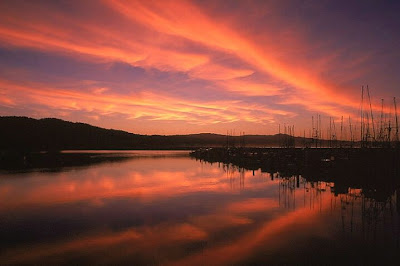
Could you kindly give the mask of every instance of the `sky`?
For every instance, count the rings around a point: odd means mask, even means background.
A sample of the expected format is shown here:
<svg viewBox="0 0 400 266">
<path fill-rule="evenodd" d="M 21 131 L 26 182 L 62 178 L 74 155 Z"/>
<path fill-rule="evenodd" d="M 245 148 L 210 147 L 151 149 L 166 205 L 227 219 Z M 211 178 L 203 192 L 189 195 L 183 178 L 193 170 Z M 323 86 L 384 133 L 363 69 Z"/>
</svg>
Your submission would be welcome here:
<svg viewBox="0 0 400 266">
<path fill-rule="evenodd" d="M 193 1 L 177 0 L 153 1 L 149 0 L 135 1 L 110 0 L 90 1 L 6 1 L 0 1 L 0 116 L 26 116 L 36 118 L 53 117 L 108 128 L 120 129 L 139 134 L 185 134 L 206 132 L 224 134 L 228 132 L 251 134 L 275 134 L 286 125 L 295 125 L 295 135 L 309 134 L 312 124 L 312 116 L 321 115 L 323 128 L 328 128 L 331 118 L 337 125 L 343 116 L 346 124 L 350 116 L 356 128 L 360 116 L 361 86 L 369 86 L 373 113 L 379 118 L 383 98 L 386 117 L 393 116 L 393 97 L 400 97 L 400 1 L 328 1 L 322 0 L 254 1 Z"/>
</svg>

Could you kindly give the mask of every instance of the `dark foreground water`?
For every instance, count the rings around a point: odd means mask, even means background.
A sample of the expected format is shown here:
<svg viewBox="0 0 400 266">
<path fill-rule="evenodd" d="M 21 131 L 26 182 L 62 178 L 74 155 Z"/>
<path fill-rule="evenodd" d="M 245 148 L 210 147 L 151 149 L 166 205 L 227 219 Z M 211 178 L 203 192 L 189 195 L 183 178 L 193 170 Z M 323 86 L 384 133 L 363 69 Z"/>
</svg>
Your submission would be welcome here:
<svg viewBox="0 0 400 266">
<path fill-rule="evenodd" d="M 308 182 L 301 177 L 281 177 L 279 173 L 262 173 L 258 171 L 247 171 L 228 165 L 203 163 L 188 157 L 186 152 L 133 152 L 131 159 L 98 163 L 93 165 L 58 169 L 0 172 L 0 264 L 38 264 L 57 265 L 61 264 L 158 265 L 254 265 L 289 264 L 382 265 L 386 264 L 399 265 L 400 208 L 399 195 L 400 191 L 393 188 L 393 194 L 373 199 L 374 187 L 369 187 L 368 193 L 358 188 L 338 189 L 335 183 L 317 182 Z"/>
</svg>

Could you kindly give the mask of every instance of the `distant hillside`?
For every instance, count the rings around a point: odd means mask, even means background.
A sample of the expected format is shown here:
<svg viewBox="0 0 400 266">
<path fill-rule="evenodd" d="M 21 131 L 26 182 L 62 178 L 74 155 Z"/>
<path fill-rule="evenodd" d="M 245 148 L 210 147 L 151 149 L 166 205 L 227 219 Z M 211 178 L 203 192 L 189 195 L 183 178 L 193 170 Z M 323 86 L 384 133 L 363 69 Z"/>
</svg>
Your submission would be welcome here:
<svg viewBox="0 0 400 266">
<path fill-rule="evenodd" d="M 208 133 L 185 135 L 162 136 L 158 135 L 140 135 L 118 130 L 100 128 L 88 124 L 80 123 L 75 123 L 53 118 L 37 119 L 25 117 L 0 117 L 0 150 L 57 150 L 80 149 L 189 149 L 201 147 L 214 147 L 223 146 L 227 144 L 238 146 L 244 144 L 247 146 L 278 146 L 279 142 L 284 136 L 282 135 L 247 135 L 243 137 L 236 136 L 227 138 L 225 135 L 212 134 Z M 300 139 L 296 141 L 304 141 Z"/>
</svg>

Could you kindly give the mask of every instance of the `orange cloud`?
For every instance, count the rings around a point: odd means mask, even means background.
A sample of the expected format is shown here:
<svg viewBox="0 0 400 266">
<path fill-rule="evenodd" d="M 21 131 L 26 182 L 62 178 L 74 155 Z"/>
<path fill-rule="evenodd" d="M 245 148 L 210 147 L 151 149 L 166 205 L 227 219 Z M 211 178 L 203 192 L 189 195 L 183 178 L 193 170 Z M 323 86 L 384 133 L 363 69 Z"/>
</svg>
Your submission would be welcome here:
<svg viewBox="0 0 400 266">
<path fill-rule="evenodd" d="M 87 101 L 89 95 L 76 95 L 65 104 L 65 97 L 56 92 L 50 93 L 49 97 L 33 95 L 30 99 L 45 105 L 53 103 L 52 109 L 58 103 L 63 110 L 83 110 L 101 113 L 85 115 L 91 117 L 120 113 L 133 119 L 145 118 L 149 121 L 186 121 L 191 125 L 212 125 L 224 123 L 255 123 L 259 125 L 267 125 L 276 121 L 276 114 L 289 119 L 304 111 L 314 111 L 338 118 L 342 115 L 356 117 L 359 104 L 359 88 L 340 87 L 347 81 L 359 77 L 364 70 L 353 70 L 369 58 L 367 54 L 361 54 L 340 65 L 339 58 L 344 54 L 341 49 L 327 51 L 321 56 L 315 55 L 313 51 L 324 44 L 307 39 L 300 25 L 280 25 L 278 18 L 271 18 L 273 23 L 265 25 L 261 32 L 246 30 L 240 22 L 223 14 L 219 16 L 211 16 L 207 7 L 201 7 L 190 1 L 132 1 L 104 0 L 100 6 L 106 9 L 107 20 L 100 14 L 76 15 L 57 9 L 49 11 L 47 7 L 25 2 L 25 8 L 5 8 L 0 19 L 0 38 L 4 46 L 21 47 L 62 54 L 88 61 L 114 62 L 118 61 L 146 69 L 156 69 L 167 72 L 184 74 L 187 79 L 200 79 L 208 82 L 205 86 L 221 93 L 242 97 L 243 101 L 215 101 L 213 106 L 220 105 L 217 112 L 214 108 L 196 108 L 197 101 L 148 94 L 142 96 L 154 99 L 152 103 L 136 108 L 136 101 L 143 103 L 142 99 L 129 96 L 132 100 L 130 105 L 123 100 L 122 106 L 117 97 L 125 97 L 118 94 L 117 89 L 110 86 L 104 95 L 110 96 L 110 103 L 96 99 L 97 104 Z M 6 94 L 0 95 L 0 103 L 5 106 L 18 105 L 19 100 L 14 98 L 8 90 Z M 337 82 L 335 74 L 326 79 L 325 73 L 332 72 L 337 68 L 348 70 L 346 75 Z M 255 108 L 254 112 L 261 111 L 261 106 L 265 107 L 271 102 L 281 105 L 280 111 L 270 107 L 256 115 L 252 114 L 250 108 Z M 244 80 L 251 75 L 262 76 L 261 81 Z M 154 103 L 162 97 L 161 104 L 170 106 L 160 108 Z M 272 96 L 276 97 L 262 101 L 255 98 L 258 96 L 267 97 Z M 157 90 L 163 90 L 163 84 L 157 84 Z M 374 111 L 380 111 L 379 106 L 374 106 Z M 54 88 L 47 84 L 48 92 Z M 172 106 L 171 101 L 181 102 Z M 29 19 L 28 24 L 22 17 Z M 251 105 L 247 102 L 259 102 Z"/>
<path fill-rule="evenodd" d="M 251 70 L 241 69 L 236 69 L 220 66 L 216 64 L 206 63 L 208 64 L 201 65 L 192 69 L 189 73 L 192 76 L 198 78 L 209 80 L 228 80 L 236 78 L 245 77 L 250 75 L 254 73 L 255 72 Z"/>
<path fill-rule="evenodd" d="M 116 0 L 110 0 L 109 5 L 133 21 L 138 22 L 160 32 L 171 34 L 204 44 L 210 47 L 220 49 L 234 54 L 248 63 L 269 74 L 300 89 L 305 92 L 314 93 L 316 99 L 324 97 L 326 100 L 336 104 L 346 105 L 352 107 L 356 107 L 357 103 L 349 100 L 345 97 L 335 92 L 335 88 L 327 85 L 323 82 L 303 65 L 302 67 L 291 66 L 283 63 L 273 55 L 281 49 L 273 44 L 264 45 L 259 45 L 252 42 L 250 38 L 246 38 L 233 30 L 225 26 L 214 21 L 206 15 L 195 5 L 186 1 L 181 1 L 177 3 L 173 1 L 151 2 L 152 1 L 145 2 L 139 1 L 131 2 L 127 2 Z M 290 45 L 300 45 L 300 51 L 302 48 L 301 43 L 294 39 L 290 39 Z M 268 35 L 270 29 L 267 28 L 264 34 Z M 296 61 L 300 58 L 294 58 Z"/>
<path fill-rule="evenodd" d="M 229 80 L 225 80 L 220 82 L 219 84 L 224 87 L 227 91 L 230 91 L 238 93 L 247 96 L 271 96 L 282 95 L 284 94 L 283 89 L 278 86 L 271 85 L 269 84 L 265 84 L 237 79 L 233 79 Z"/>
<path fill-rule="evenodd" d="M 156 35 L 145 32 L 136 25 L 131 23 L 128 28 L 121 23 L 123 27 L 101 28 L 96 25 L 58 14 L 52 16 L 63 25 L 70 25 L 69 29 L 49 22 L 37 17 L 30 25 L 18 20 L 18 14 L 3 14 L 4 25 L 0 27 L 0 38 L 6 43 L 17 46 L 29 47 L 46 51 L 51 50 L 67 53 L 73 52 L 105 60 L 115 60 L 125 62 L 135 66 L 150 68 L 154 67 L 164 71 L 184 71 L 197 78 L 214 79 L 224 79 L 249 75 L 253 71 L 224 67 L 213 63 L 208 54 L 184 51 L 178 47 L 165 47 L 165 43 L 175 45 L 176 40 L 168 36 L 168 32 L 164 35 Z M 139 34 L 148 37 L 148 39 L 137 38 Z"/>
<path fill-rule="evenodd" d="M 15 84 L 4 80 L 0 80 L 0 92 L 6 96 L 9 101 L 14 102 L 20 106 L 35 103 L 57 110 L 72 111 L 84 111 L 91 112 L 95 115 L 107 115 L 115 113 L 126 115 L 130 119 L 144 118 L 150 120 L 181 120 L 189 123 L 203 125 L 217 123 L 226 123 L 241 120 L 256 123 L 261 123 L 272 122 L 275 114 L 287 115 L 289 112 L 264 107 L 258 104 L 249 104 L 239 101 L 220 100 L 216 101 L 192 101 L 164 95 L 147 92 L 137 94 L 123 95 L 114 94 L 111 89 L 105 88 L 94 88 L 95 94 L 64 89 L 50 88 L 43 87 L 39 84 L 23 85 Z M 255 115 L 254 111 L 259 111 Z"/>
<path fill-rule="evenodd" d="M 161 33 L 176 35 L 205 45 L 213 49 L 220 49 L 241 59 L 255 68 L 295 87 L 290 91 L 286 91 L 282 88 L 254 83 L 242 84 L 238 81 L 229 80 L 229 74 L 224 78 L 228 81 L 221 83 L 226 90 L 249 96 L 261 96 L 282 95 L 283 100 L 278 102 L 285 106 L 295 104 L 308 110 L 323 113 L 337 118 L 350 115 L 356 118 L 359 105 L 359 88 L 339 87 L 330 81 L 319 77 L 319 73 L 326 71 L 332 71 L 337 65 L 337 59 L 344 51 L 337 50 L 312 60 L 300 54 L 313 51 L 313 46 L 293 30 L 284 36 L 285 42 L 269 42 L 264 37 L 263 42 L 258 42 L 253 36 L 235 31 L 235 28 L 225 26 L 223 18 L 216 19 L 208 16 L 203 9 L 188 1 L 182 1 L 178 4 L 172 1 L 154 2 L 125 2 L 117 0 L 109 0 L 110 6 L 117 10 L 136 23 L 141 23 L 146 26 Z M 369 58 L 369 54 L 363 54 L 357 58 L 353 58 L 340 69 L 348 69 L 347 74 L 340 80 L 352 79 L 359 76 L 365 69 L 354 70 L 354 66 L 358 67 Z M 266 27 L 263 35 L 277 38 L 279 30 Z M 374 111 L 380 111 L 379 106 L 374 106 Z M 290 56 L 285 56 L 286 51 Z M 215 79 L 211 75 L 210 79 Z"/>
</svg>

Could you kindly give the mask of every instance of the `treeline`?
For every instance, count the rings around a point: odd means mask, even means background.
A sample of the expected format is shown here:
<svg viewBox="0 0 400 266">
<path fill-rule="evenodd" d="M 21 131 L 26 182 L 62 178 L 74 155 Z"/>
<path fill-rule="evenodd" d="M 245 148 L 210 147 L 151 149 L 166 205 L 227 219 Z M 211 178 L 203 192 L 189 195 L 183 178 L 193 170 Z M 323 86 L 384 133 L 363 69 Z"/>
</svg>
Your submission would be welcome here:
<svg viewBox="0 0 400 266">
<path fill-rule="evenodd" d="M 75 123 L 53 118 L 37 119 L 25 117 L 0 117 L 0 150 L 53 151 L 75 149 L 186 149 L 190 149 L 202 147 L 244 146 L 248 147 L 253 146 L 265 146 L 270 147 L 279 146 L 282 139 L 282 135 L 262 135 L 228 136 L 208 133 L 185 135 L 173 135 L 169 136 L 159 135 L 143 135 L 135 134 L 119 130 L 106 129 L 82 123 Z M 299 138 L 296 142 L 301 143 L 303 140 Z"/>
</svg>

